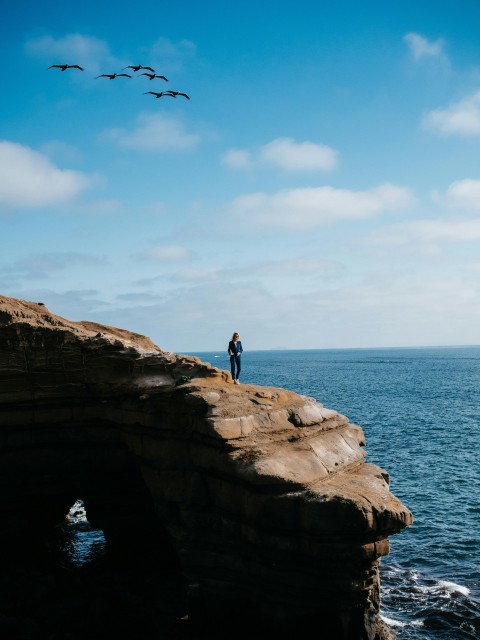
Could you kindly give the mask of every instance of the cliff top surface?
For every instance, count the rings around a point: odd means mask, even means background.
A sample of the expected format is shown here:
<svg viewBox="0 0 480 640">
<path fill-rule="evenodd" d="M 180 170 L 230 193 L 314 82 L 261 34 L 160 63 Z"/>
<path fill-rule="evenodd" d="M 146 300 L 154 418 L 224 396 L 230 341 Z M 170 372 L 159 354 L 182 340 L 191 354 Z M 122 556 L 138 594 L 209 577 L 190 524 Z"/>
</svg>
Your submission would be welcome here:
<svg viewBox="0 0 480 640">
<path fill-rule="evenodd" d="M 17 324 L 29 325 L 31 328 L 48 329 L 73 333 L 79 338 L 93 338 L 100 333 L 109 341 L 119 340 L 127 347 L 132 347 L 141 352 L 161 352 L 162 350 L 154 344 L 152 340 L 140 334 L 126 330 L 90 321 L 71 321 L 50 312 L 43 302 L 32 302 L 0 295 L 0 327 Z"/>
</svg>

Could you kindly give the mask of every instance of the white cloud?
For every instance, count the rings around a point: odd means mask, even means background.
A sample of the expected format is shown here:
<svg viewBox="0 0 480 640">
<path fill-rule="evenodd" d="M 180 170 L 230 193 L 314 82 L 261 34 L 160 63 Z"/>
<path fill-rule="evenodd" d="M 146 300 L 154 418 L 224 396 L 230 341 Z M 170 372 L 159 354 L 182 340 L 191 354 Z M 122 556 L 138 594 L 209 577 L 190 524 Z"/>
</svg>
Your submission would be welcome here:
<svg viewBox="0 0 480 640">
<path fill-rule="evenodd" d="M 53 161 L 56 160 L 61 162 L 76 163 L 80 160 L 81 154 L 78 149 L 59 140 L 51 140 L 41 146 L 40 151 L 47 156 Z"/>
<path fill-rule="evenodd" d="M 338 163 L 338 152 L 328 146 L 308 141 L 302 142 L 296 142 L 290 138 L 278 138 L 260 147 L 254 152 L 244 149 L 231 149 L 224 154 L 222 158 L 223 163 L 234 168 L 251 168 L 259 166 L 274 166 L 290 172 L 303 171 L 327 171 L 333 169 Z"/>
<path fill-rule="evenodd" d="M 294 279 L 298 290 L 298 276 L 302 277 L 304 281 L 307 279 L 321 277 L 325 281 L 335 280 L 344 275 L 347 269 L 341 262 L 329 260 L 301 258 L 303 259 L 294 259 L 272 260 L 256 262 L 249 265 L 232 268 L 213 267 L 209 268 L 194 268 L 182 269 L 172 274 L 169 279 L 174 282 L 185 282 L 195 283 L 203 281 L 221 280 L 228 283 L 233 281 L 257 279 L 280 279 L 284 284 L 287 279 Z M 155 278 L 138 284 L 148 285 L 160 278 Z"/>
<path fill-rule="evenodd" d="M 412 222 L 407 228 L 415 237 L 426 241 L 435 242 L 441 241 L 449 243 L 454 242 L 463 242 L 476 241 L 480 240 L 480 219 L 472 220 L 428 220 Z"/>
<path fill-rule="evenodd" d="M 252 275 L 271 278 L 293 278 L 297 280 L 298 276 L 304 277 L 321 275 L 325 279 L 335 279 L 344 274 L 346 270 L 345 266 L 341 262 L 330 260 L 302 258 L 304 259 L 290 259 L 266 261 L 255 263 L 242 269 L 235 269 L 236 273 L 242 275 Z"/>
<path fill-rule="evenodd" d="M 80 215 L 110 215 L 120 213 L 126 210 L 125 205 L 120 201 L 112 198 L 102 199 L 83 202 L 71 207 L 70 210 L 74 213 Z"/>
<path fill-rule="evenodd" d="M 427 219 L 414 221 L 402 224 L 393 225 L 387 228 L 375 231 L 368 237 L 362 238 L 362 245 L 367 246 L 375 246 L 375 253 L 391 257 L 393 249 L 403 255 L 407 255 L 416 260 L 423 255 L 435 255 L 440 256 L 453 244 L 478 242 L 480 238 L 480 218 L 470 219 L 451 218 L 438 220 Z"/>
<path fill-rule="evenodd" d="M 260 154 L 260 162 L 278 166 L 288 171 L 332 170 L 336 165 L 337 161 L 338 152 L 327 146 L 310 142 L 297 143 L 293 140 L 289 138 L 278 138 L 262 147 Z"/>
<path fill-rule="evenodd" d="M 228 270 L 215 267 L 210 268 L 193 268 L 180 270 L 170 276 L 170 279 L 175 282 L 197 282 L 223 278 L 226 271 L 233 275 L 235 274 L 235 270 Z"/>
<path fill-rule="evenodd" d="M 94 289 L 75 289 L 59 292 L 51 289 L 26 287 L 24 288 L 17 287 L 16 290 L 11 292 L 11 295 L 24 300 L 38 301 L 42 301 L 50 311 L 65 318 L 74 319 L 87 319 L 90 321 L 101 321 L 101 311 L 110 306 L 98 297 L 100 292 Z"/>
<path fill-rule="evenodd" d="M 447 190 L 445 199 L 447 204 L 455 208 L 480 214 L 480 180 L 466 179 L 454 182 L 450 185 Z"/>
<path fill-rule="evenodd" d="M 142 113 L 138 116 L 135 128 L 130 131 L 118 128 L 109 130 L 104 133 L 104 137 L 114 140 L 119 145 L 125 148 L 140 150 L 153 151 L 181 150 L 193 147 L 200 141 L 200 135 L 193 133 L 188 133 L 183 122 L 177 118 L 163 114 Z"/>
<path fill-rule="evenodd" d="M 427 128 L 432 129 L 444 134 L 480 135 L 480 90 L 472 95 L 443 109 L 435 109 L 426 114 L 423 120 L 423 125 Z"/>
<path fill-rule="evenodd" d="M 237 225 L 250 228 L 257 226 L 295 230 L 305 230 L 345 220 L 358 220 L 370 218 L 392 210 L 403 209 L 413 204 L 414 198 L 408 189 L 390 184 L 384 184 L 366 191 L 354 191 L 330 187 L 302 188 L 280 191 L 271 195 L 259 192 L 238 197 L 225 207 Z M 232 220 L 227 220 L 230 228 Z"/>
<path fill-rule="evenodd" d="M 226 345 L 233 329 L 240 331 L 246 350 L 266 349 L 281 345 L 291 348 L 363 347 L 441 344 L 478 344 L 479 334 L 478 323 L 471 320 L 480 318 L 480 281 L 473 271 L 468 278 L 465 273 L 417 273 L 415 269 L 403 274 L 392 273 L 383 265 L 378 272 L 362 273 L 361 264 L 359 277 L 338 287 L 314 289 L 298 294 L 273 293 L 257 283 L 235 284 L 235 297 L 242 302 L 235 308 L 235 326 L 232 327 L 231 289 L 223 282 L 207 281 L 191 287 L 177 286 L 168 293 L 157 294 L 157 303 L 151 295 L 147 304 L 129 304 L 104 310 L 101 322 L 123 327 L 150 336 L 161 348 L 184 351 L 217 350 L 226 356 Z M 223 367 L 223 360 L 219 359 L 212 364 Z M 269 384 L 276 384 L 274 374 Z"/>
<path fill-rule="evenodd" d="M 62 203 L 73 199 L 91 184 L 91 178 L 77 171 L 59 169 L 44 155 L 26 146 L 17 143 L 6 141 L 0 141 L 0 206 L 35 208 Z"/>
<path fill-rule="evenodd" d="M 475 262 L 469 264 L 465 267 L 467 271 L 470 271 L 476 273 L 480 273 L 480 262 Z"/>
<path fill-rule="evenodd" d="M 77 253 L 79 252 L 51 252 L 34 254 L 0 266 L 0 280 L 5 277 L 18 288 L 26 280 L 41 280 L 49 278 L 53 275 L 57 278 L 58 273 L 64 271 L 71 269 L 80 268 L 84 274 L 88 268 L 98 269 L 100 267 L 104 267 L 108 262 L 105 256 Z"/>
<path fill-rule="evenodd" d="M 168 245 L 166 246 L 160 246 L 153 248 L 138 255 L 137 257 L 145 260 L 149 260 L 157 262 L 161 262 L 184 261 L 192 259 L 193 255 L 190 250 L 184 247 L 176 245 Z"/>
<path fill-rule="evenodd" d="M 18 260 L 14 268 L 21 273 L 23 277 L 34 278 L 42 278 L 46 277 L 51 273 L 77 267 L 87 268 L 88 267 L 98 267 L 107 265 L 107 260 L 105 256 L 100 256 L 75 252 L 55 252 L 50 253 L 36 254 L 29 257 Z"/>
<path fill-rule="evenodd" d="M 252 167 L 254 163 L 252 159 L 251 155 L 249 151 L 244 149 L 229 149 L 222 157 L 222 162 L 227 165 L 233 168 L 238 169 L 247 169 Z"/>
<path fill-rule="evenodd" d="M 115 298 L 116 301 L 129 303 L 134 304 L 141 304 L 158 303 L 159 296 L 148 292 L 136 293 L 138 292 L 130 292 L 117 295 Z"/>
<path fill-rule="evenodd" d="M 187 61 L 195 57 L 197 49 L 195 43 L 185 39 L 175 42 L 161 36 L 149 49 L 148 54 L 153 61 L 155 68 L 159 68 L 161 72 L 166 72 L 166 70 L 178 72 L 182 70 Z"/>
<path fill-rule="evenodd" d="M 115 70 L 123 63 L 112 55 L 106 42 L 91 36 L 74 33 L 66 35 L 62 38 L 56 39 L 51 36 L 44 36 L 28 41 L 25 45 L 26 51 L 31 55 L 36 56 L 48 61 L 52 64 L 78 64 L 84 68 L 85 72 L 98 73 L 103 66 Z"/>
<path fill-rule="evenodd" d="M 407 44 L 412 55 L 415 60 L 419 60 L 426 57 L 435 58 L 444 56 L 444 42 L 441 38 L 435 41 L 428 40 L 426 37 L 414 32 L 410 32 L 405 35 L 403 39 Z"/>
</svg>

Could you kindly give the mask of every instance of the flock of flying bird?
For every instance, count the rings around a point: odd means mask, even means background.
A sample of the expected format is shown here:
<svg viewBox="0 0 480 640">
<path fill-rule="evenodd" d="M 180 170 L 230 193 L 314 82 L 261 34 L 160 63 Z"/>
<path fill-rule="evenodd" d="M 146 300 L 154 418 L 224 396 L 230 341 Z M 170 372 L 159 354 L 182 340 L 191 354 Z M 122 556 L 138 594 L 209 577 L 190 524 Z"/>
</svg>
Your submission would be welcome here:
<svg viewBox="0 0 480 640">
<path fill-rule="evenodd" d="M 141 70 L 146 70 L 137 75 L 142 75 L 147 76 L 149 80 L 153 80 L 157 78 L 162 80 L 168 82 L 168 78 L 163 75 L 157 75 L 154 69 L 150 66 L 138 65 L 129 65 L 123 69 L 132 69 L 134 73 L 138 73 Z M 157 99 L 165 96 L 176 98 L 178 95 L 190 100 L 190 97 L 185 93 L 177 91 L 168 90 L 163 92 L 149 91 L 143 93 L 145 94 L 153 94 Z M 53 64 L 47 69 L 58 68 L 63 72 L 69 69 L 77 69 L 84 72 L 84 68 L 76 64 Z M 96 77 L 97 78 L 105 77 L 112 80 L 118 77 L 125 77 L 132 78 L 132 75 L 127 73 L 117 73 L 107 74 L 103 73 Z"/>
</svg>

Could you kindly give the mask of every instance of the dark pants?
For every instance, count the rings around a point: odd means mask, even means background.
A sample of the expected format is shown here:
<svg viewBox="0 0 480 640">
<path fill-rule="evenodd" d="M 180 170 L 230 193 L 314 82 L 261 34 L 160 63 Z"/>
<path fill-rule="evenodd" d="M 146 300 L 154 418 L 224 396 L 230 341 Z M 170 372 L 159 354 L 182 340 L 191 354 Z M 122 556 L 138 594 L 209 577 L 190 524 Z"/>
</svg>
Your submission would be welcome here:
<svg viewBox="0 0 480 640">
<path fill-rule="evenodd" d="M 230 357 L 231 373 L 232 379 L 239 379 L 239 377 L 241 370 L 241 356 L 239 355 L 233 356 L 235 355 L 231 355 Z M 236 368 L 236 375 L 235 372 L 235 366 Z"/>
</svg>

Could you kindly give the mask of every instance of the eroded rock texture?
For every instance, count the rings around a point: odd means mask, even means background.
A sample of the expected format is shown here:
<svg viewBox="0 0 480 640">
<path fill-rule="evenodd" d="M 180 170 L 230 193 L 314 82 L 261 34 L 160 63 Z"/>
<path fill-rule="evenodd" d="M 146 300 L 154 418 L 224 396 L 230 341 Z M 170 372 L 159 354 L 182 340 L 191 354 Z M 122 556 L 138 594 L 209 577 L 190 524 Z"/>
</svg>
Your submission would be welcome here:
<svg viewBox="0 0 480 640">
<path fill-rule="evenodd" d="M 334 640 L 391 638 L 379 617 L 379 557 L 388 553 L 388 537 L 412 523 L 410 512 L 389 492 L 387 472 L 364 461 L 364 436 L 360 427 L 349 423 L 347 418 L 313 400 L 282 389 L 231 384 L 229 375 L 194 358 L 163 352 L 144 336 L 89 322 L 70 322 L 49 312 L 45 306 L 0 296 L 0 508 L 2 515 L 2 548 L 24 539 L 34 520 L 38 539 L 48 535 L 78 497 L 84 500 L 90 522 L 103 530 L 112 547 L 139 545 L 170 550 L 179 560 L 189 598 L 189 616 L 200 618 L 228 616 L 231 624 L 247 618 L 285 629 L 312 620 L 320 637 Z"/>
</svg>

